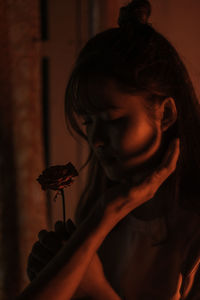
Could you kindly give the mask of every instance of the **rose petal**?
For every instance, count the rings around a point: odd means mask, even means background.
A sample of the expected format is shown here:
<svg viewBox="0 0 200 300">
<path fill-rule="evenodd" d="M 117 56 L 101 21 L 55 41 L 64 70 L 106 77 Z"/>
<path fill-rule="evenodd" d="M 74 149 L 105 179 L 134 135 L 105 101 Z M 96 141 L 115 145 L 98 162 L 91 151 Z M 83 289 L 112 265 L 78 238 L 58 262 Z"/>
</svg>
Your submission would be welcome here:
<svg viewBox="0 0 200 300">
<path fill-rule="evenodd" d="M 67 163 L 69 164 L 63 165 L 52 166 L 44 170 L 41 175 L 36 180 L 40 183 L 43 190 L 51 189 L 54 190 L 60 190 L 66 187 L 71 185 L 74 181 L 73 181 L 72 177 L 78 176 L 78 173 L 72 163 Z"/>
</svg>

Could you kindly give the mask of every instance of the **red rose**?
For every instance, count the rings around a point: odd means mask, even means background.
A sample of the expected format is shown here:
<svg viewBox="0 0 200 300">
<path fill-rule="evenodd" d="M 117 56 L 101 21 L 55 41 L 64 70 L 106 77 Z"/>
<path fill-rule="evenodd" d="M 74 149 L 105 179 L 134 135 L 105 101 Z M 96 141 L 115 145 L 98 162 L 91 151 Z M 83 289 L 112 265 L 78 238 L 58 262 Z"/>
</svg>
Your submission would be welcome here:
<svg viewBox="0 0 200 300">
<path fill-rule="evenodd" d="M 68 164 L 64 165 L 62 165 L 52 166 L 44 170 L 42 174 L 36 180 L 40 183 L 43 190 L 51 189 L 54 190 L 59 191 L 72 184 L 74 180 L 72 178 L 79 175 L 73 164 L 69 162 Z"/>
</svg>

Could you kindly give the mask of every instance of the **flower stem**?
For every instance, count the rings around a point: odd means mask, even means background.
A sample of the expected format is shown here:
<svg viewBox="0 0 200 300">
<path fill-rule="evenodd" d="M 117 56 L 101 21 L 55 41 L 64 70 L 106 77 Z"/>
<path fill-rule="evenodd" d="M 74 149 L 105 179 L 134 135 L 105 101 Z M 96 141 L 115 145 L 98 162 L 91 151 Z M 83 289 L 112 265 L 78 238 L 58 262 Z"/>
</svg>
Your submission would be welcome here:
<svg viewBox="0 0 200 300">
<path fill-rule="evenodd" d="M 64 191 L 65 190 L 61 189 L 62 200 L 63 208 L 63 218 L 64 224 L 66 220 L 65 215 L 65 202 Z"/>
</svg>

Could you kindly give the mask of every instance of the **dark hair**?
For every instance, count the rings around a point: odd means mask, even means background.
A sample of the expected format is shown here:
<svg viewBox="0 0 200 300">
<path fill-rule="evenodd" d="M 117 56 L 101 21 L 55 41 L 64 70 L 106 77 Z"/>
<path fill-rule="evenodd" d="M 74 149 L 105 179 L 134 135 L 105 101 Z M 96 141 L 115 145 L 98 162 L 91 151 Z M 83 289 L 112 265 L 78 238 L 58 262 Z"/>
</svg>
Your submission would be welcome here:
<svg viewBox="0 0 200 300">
<path fill-rule="evenodd" d="M 169 190 L 169 197 L 174 197 L 177 202 L 188 209 L 194 209 L 199 210 L 200 206 L 199 202 L 200 148 L 199 131 L 200 133 L 200 112 L 199 105 L 191 80 L 185 67 L 175 49 L 166 38 L 154 29 L 148 21 L 151 11 L 151 7 L 149 1 L 144 0 L 136 0 L 121 8 L 118 22 L 119 27 L 109 29 L 98 34 L 89 40 L 83 49 L 82 49 L 69 79 L 66 91 L 66 120 L 68 129 L 73 136 L 72 129 L 87 141 L 87 137 L 79 126 L 77 116 L 87 110 L 99 110 L 90 102 L 90 86 L 96 76 L 100 81 L 110 77 L 115 80 L 122 91 L 128 91 L 133 93 L 140 92 L 146 92 L 149 105 L 151 109 L 153 104 L 159 101 L 160 103 L 167 97 L 172 97 L 174 98 L 178 113 L 177 121 L 167 133 L 170 138 L 177 136 L 180 138 L 180 156 L 175 175 L 169 178 L 168 182 L 172 184 Z M 94 204 L 95 200 L 102 191 L 113 184 L 105 175 L 99 163 L 91 150 L 87 161 L 83 167 L 89 164 L 87 183 L 79 201 L 76 212 L 75 219 L 77 223 L 82 222 Z"/>
</svg>

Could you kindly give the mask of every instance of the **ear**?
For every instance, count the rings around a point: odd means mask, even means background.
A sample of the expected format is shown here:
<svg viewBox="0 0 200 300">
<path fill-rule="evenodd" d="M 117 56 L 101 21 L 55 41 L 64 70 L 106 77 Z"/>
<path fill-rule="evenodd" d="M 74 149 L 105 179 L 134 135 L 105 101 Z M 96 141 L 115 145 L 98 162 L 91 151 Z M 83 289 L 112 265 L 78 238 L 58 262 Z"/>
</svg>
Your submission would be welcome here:
<svg viewBox="0 0 200 300">
<path fill-rule="evenodd" d="M 165 99 L 160 106 L 159 110 L 160 112 L 160 117 L 161 127 L 162 131 L 166 131 L 169 127 L 173 125 L 177 119 L 177 111 L 175 102 L 173 98 L 169 97 Z"/>
</svg>

